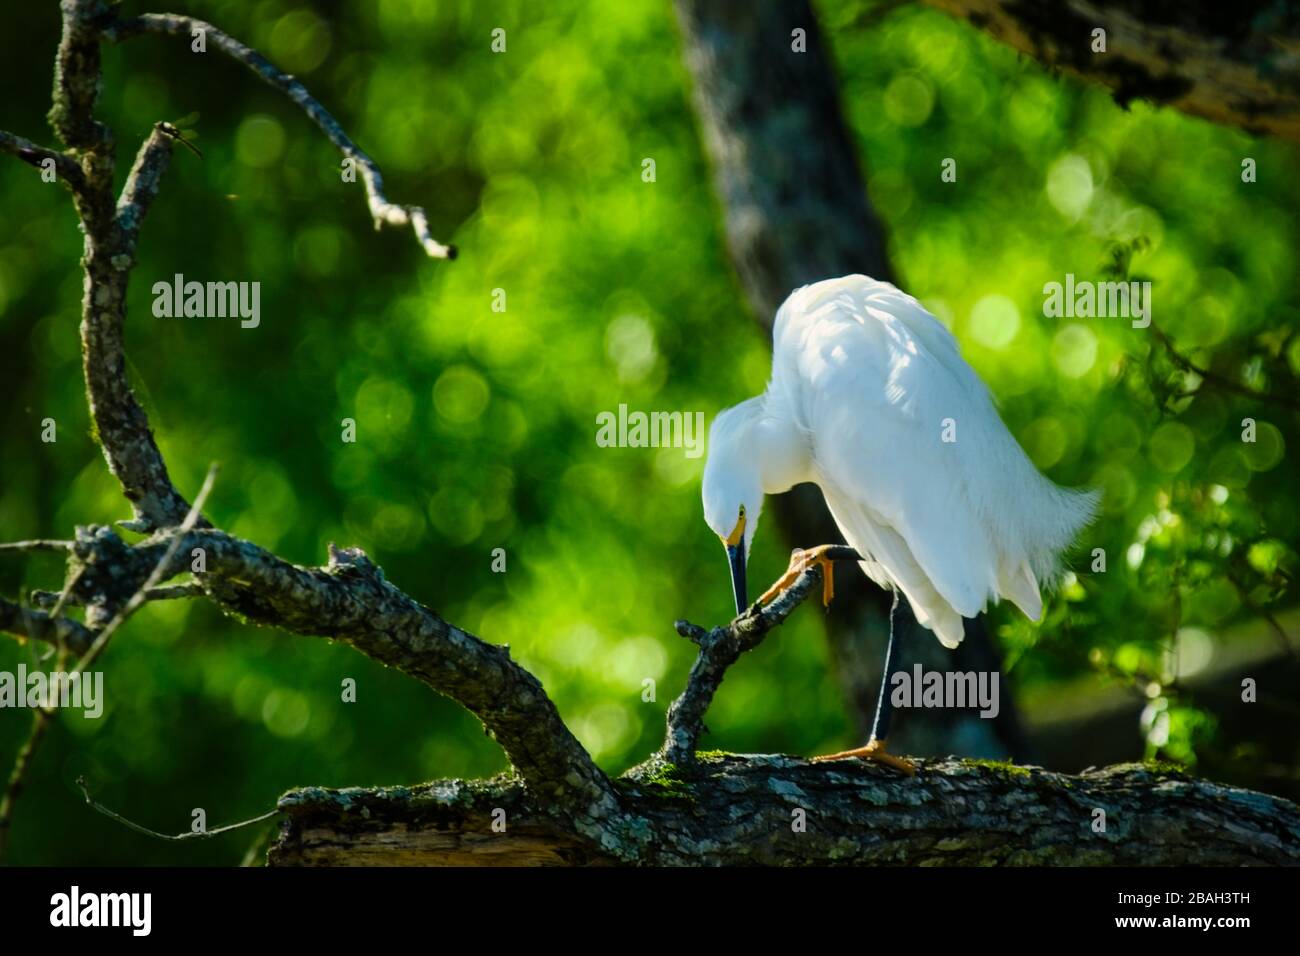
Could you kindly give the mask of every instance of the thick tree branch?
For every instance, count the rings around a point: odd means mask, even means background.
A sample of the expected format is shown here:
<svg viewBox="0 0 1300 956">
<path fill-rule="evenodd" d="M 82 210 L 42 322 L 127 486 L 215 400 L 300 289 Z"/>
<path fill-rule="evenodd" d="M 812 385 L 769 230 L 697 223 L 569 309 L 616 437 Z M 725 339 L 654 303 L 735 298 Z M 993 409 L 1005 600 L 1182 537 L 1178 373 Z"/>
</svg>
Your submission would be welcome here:
<svg viewBox="0 0 1300 956">
<path fill-rule="evenodd" d="M 144 411 L 131 388 L 126 374 L 124 336 L 127 280 L 133 260 L 131 250 L 135 244 L 110 224 L 107 228 L 112 237 L 101 243 L 98 232 L 87 231 L 88 254 L 84 261 L 86 275 L 81 332 L 83 367 L 89 404 L 96 432 L 108 464 L 136 514 L 128 526 L 134 530 L 147 531 L 180 523 L 188 511 L 188 503 L 174 487 Z"/>
<path fill-rule="evenodd" d="M 554 816 L 522 788 L 505 781 L 441 781 L 409 788 L 290 791 L 278 802 L 287 817 L 267 859 L 273 865 L 742 865 L 1196 865 L 1217 866 L 1300 864 L 1300 807 L 1285 799 L 1196 780 L 1166 769 L 1131 763 L 1075 776 L 1004 764 L 952 759 L 921 761 L 917 776 L 908 778 L 857 760 L 821 765 L 790 757 L 710 754 L 689 770 L 651 761 L 616 780 L 627 815 L 641 822 L 640 839 L 608 838 L 603 847 Z"/>
<path fill-rule="evenodd" d="M 1044 64 L 1108 86 L 1122 105 L 1139 97 L 1220 123 L 1295 140 L 1300 139 L 1300 8 L 1291 0 L 1239 0 L 1233 4 L 1159 3 L 1124 0 L 923 0 L 928 4 L 958 17 Z M 1106 30 L 1106 52 L 1093 52 L 1093 29 Z"/>
<path fill-rule="evenodd" d="M 510 659 L 508 648 L 487 643 L 450 624 L 388 582 L 381 571 L 360 550 L 333 548 L 326 568 L 297 567 L 252 544 L 219 531 L 204 531 L 187 534 L 177 559 L 188 570 L 194 548 L 204 549 L 208 570 L 195 576 L 220 605 L 256 622 L 303 634 L 328 636 L 348 643 L 363 653 L 416 678 L 461 704 L 481 719 L 530 788 L 562 807 L 579 807 L 597 817 L 612 810 L 612 792 L 606 778 L 565 725 L 536 677 Z"/>
<path fill-rule="evenodd" d="M 252 543 L 214 529 L 167 529 L 132 547 L 109 528 L 80 529 L 73 562 L 83 572 L 74 596 L 88 607 L 88 619 L 118 621 L 167 579 L 191 571 L 204 592 L 226 610 L 258 623 L 297 633 L 337 639 L 420 680 L 478 715 L 529 787 L 563 807 L 578 807 L 596 817 L 611 810 L 613 794 L 607 779 L 568 729 L 537 679 L 511 659 L 506 647 L 490 644 L 450 624 L 388 582 L 382 571 L 359 550 L 333 548 L 326 568 L 306 568 L 293 565 Z M 53 641 L 55 636 L 41 611 L 28 611 L 39 616 L 37 625 L 21 623 L 12 612 L 0 616 L 0 628 Z M 77 631 L 77 650 L 85 650 L 87 636 Z M 202 571 L 193 570 L 200 554 Z M 91 645 L 99 634 L 88 632 Z"/>
<path fill-rule="evenodd" d="M 182 528 L 164 530 L 136 546 L 129 546 L 108 527 L 79 529 L 73 560 L 80 578 L 74 593 L 88 608 L 87 618 L 102 622 L 98 630 L 0 601 L 0 629 L 56 643 L 61 636 L 70 650 L 81 655 L 102 645 L 105 636 L 167 578 L 192 571 L 200 553 L 203 569 L 194 575 L 205 593 L 224 609 L 254 622 L 301 634 L 334 638 L 425 683 L 473 712 L 506 753 L 528 790 L 592 834 L 617 824 L 617 799 L 610 783 L 568 729 L 536 677 L 510 659 L 508 648 L 488 643 L 452 625 L 386 581 L 382 571 L 357 549 L 332 549 L 326 568 L 295 567 L 252 543 L 213 529 Z"/>
<path fill-rule="evenodd" d="M 102 0 L 61 0 L 62 34 L 56 58 L 53 102 L 48 118 L 57 135 L 67 146 L 80 150 L 100 150 L 112 147 L 112 135 L 108 128 L 94 119 L 94 111 L 100 87 L 101 57 L 99 28 L 107 9 Z"/>
<path fill-rule="evenodd" d="M 453 259 L 456 255 L 456 247 L 440 243 L 432 237 L 426 212 L 422 207 L 393 204 L 386 196 L 381 172 L 375 162 L 355 144 L 335 118 L 315 99 L 301 82 L 280 70 L 259 53 L 210 24 L 191 17 L 172 14 L 147 14 L 133 18 L 114 22 L 104 30 L 104 37 L 117 42 L 145 33 L 163 34 L 182 37 L 188 41 L 201 31 L 207 43 L 245 66 L 266 83 L 281 91 L 305 113 L 346 157 L 354 161 L 364 181 L 369 209 L 377 230 L 382 226 L 411 227 L 426 254 L 433 258 Z"/>
</svg>

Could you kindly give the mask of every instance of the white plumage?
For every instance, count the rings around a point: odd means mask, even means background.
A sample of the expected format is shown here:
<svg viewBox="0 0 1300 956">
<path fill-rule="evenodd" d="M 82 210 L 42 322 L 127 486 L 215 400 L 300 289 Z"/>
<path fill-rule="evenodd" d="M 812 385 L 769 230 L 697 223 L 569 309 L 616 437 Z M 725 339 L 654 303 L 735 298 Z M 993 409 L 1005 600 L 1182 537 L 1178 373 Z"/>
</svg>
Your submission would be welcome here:
<svg viewBox="0 0 1300 956">
<path fill-rule="evenodd" d="M 1098 494 L 1060 488 L 1039 473 L 1002 422 L 985 385 L 961 357 L 954 337 L 916 300 L 888 283 L 855 274 L 806 286 L 792 293 L 776 314 L 772 378 L 765 393 L 720 413 L 712 428 L 702 490 L 706 521 L 724 541 L 742 531 L 747 555 L 765 494 L 781 493 L 802 480 L 817 483 L 847 543 L 863 555 L 862 570 L 882 587 L 901 590 L 919 622 L 950 648 L 963 639 L 962 617 L 975 617 L 990 600 L 1009 599 L 1034 621 L 1042 616 L 1040 589 L 1058 576 L 1061 554 L 1094 513 Z"/>
</svg>

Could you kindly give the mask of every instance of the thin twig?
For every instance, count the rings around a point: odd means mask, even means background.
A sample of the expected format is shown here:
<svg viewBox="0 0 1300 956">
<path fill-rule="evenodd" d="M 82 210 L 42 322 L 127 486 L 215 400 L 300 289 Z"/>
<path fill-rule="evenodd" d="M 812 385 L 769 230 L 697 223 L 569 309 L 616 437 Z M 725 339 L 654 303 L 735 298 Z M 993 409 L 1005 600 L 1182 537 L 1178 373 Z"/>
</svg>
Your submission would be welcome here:
<svg viewBox="0 0 1300 956">
<path fill-rule="evenodd" d="M 174 14 L 145 14 L 137 17 L 111 22 L 103 30 L 104 37 L 116 43 L 141 34 L 163 34 L 182 37 L 188 40 L 202 32 L 207 43 L 248 68 L 263 81 L 281 91 L 302 110 L 346 157 L 354 162 L 364 182 L 370 214 L 377 230 L 382 226 L 411 227 L 419 243 L 430 258 L 455 259 L 457 252 L 454 246 L 438 242 L 432 237 L 426 211 L 420 206 L 392 204 L 385 194 L 382 174 L 376 163 L 349 137 L 340 124 L 311 94 L 299 80 L 283 72 L 258 52 L 209 23 L 192 17 Z"/>
<path fill-rule="evenodd" d="M 44 539 L 6 543 L 0 543 L 0 552 L 66 552 L 72 550 L 73 542 L 67 541 Z"/>
<path fill-rule="evenodd" d="M 15 760 L 0 807 L 0 860 L 4 859 L 7 848 L 7 839 L 11 826 L 14 806 L 23 789 L 25 779 L 37 751 L 45 738 L 54 713 L 54 704 L 52 698 L 48 705 L 39 707 L 35 712 L 31 729 Z M 59 623 L 65 620 L 62 616 L 63 609 L 86 568 L 83 564 L 67 581 L 53 608 L 47 616 L 53 628 L 53 640 L 59 651 L 54 671 L 63 671 L 69 651 L 63 632 L 59 630 Z M 29 634 L 32 629 L 32 613 L 24 609 Z M 88 636 L 91 632 L 78 624 L 84 634 Z"/>
<path fill-rule="evenodd" d="M 23 789 L 25 779 L 37 751 L 45 738 L 49 726 L 52 720 L 51 712 L 42 707 L 34 711 L 32 725 L 27 738 L 19 750 L 6 785 L 4 796 L 0 803 L 0 862 L 6 857 L 14 807 Z M 66 652 L 61 651 L 55 669 L 61 670 L 66 660 Z"/>
<path fill-rule="evenodd" d="M 93 799 L 89 791 L 84 777 L 78 777 L 77 783 L 87 804 L 93 809 L 138 833 L 166 841 L 179 841 L 211 838 L 228 832 L 260 823 L 278 815 L 281 811 L 277 808 L 257 817 L 209 830 L 189 831 L 179 834 L 167 834 L 156 831 L 136 823 L 99 803 Z"/>
<path fill-rule="evenodd" d="M 1258 391 L 1242 384 L 1213 372 L 1194 363 L 1179 351 L 1167 334 L 1152 322 L 1149 329 L 1165 347 L 1172 361 L 1182 370 L 1196 375 L 1204 381 L 1224 390 L 1253 400 L 1276 404 L 1295 411 L 1300 411 L 1300 402 L 1284 394 Z M 1184 392 L 1176 397 L 1187 397 L 1190 393 Z"/>
<path fill-rule="evenodd" d="M 1294 661 L 1300 660 L 1300 655 L 1290 637 L 1272 612 L 1267 608 L 1254 601 L 1250 596 L 1248 585 L 1230 568 L 1227 573 L 1227 577 L 1236 590 L 1241 601 L 1248 609 L 1264 618 L 1279 641 L 1285 653 Z"/>
<path fill-rule="evenodd" d="M 86 565 L 81 565 L 74 574 L 69 577 L 50 612 L 50 617 L 56 619 L 60 617 L 64 608 L 72 598 L 72 593 L 86 570 Z"/>
<path fill-rule="evenodd" d="M 184 521 L 176 532 L 163 556 L 144 583 L 101 631 L 69 673 L 69 677 L 83 673 L 98 658 L 117 629 L 141 606 L 148 600 L 150 591 L 163 590 L 156 587 L 168 571 L 171 561 L 184 537 L 193 527 L 212 488 L 218 468 L 215 462 L 209 469 L 203 485 Z M 55 711 L 55 703 L 51 700 L 37 710 L 29 737 L 17 756 L 0 810 L 0 860 L 5 852 L 14 804 L 21 792 L 24 779 L 36 752 L 44 738 Z M 68 597 L 84 570 L 83 565 L 69 580 L 49 617 L 56 622 Z M 67 651 L 61 647 L 57 671 L 63 671 Z M 122 820 L 134 828 L 153 835 L 160 836 Z"/>
</svg>

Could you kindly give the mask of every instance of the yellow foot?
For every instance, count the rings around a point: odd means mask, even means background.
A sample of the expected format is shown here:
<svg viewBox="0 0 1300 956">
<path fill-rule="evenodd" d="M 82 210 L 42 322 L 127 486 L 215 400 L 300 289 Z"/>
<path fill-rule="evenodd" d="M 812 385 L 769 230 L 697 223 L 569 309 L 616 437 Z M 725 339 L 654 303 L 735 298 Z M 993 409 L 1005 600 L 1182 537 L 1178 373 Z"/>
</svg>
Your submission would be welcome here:
<svg viewBox="0 0 1300 956">
<path fill-rule="evenodd" d="M 836 545 L 826 544 L 809 550 L 795 549 L 792 553 L 789 566 L 785 574 L 766 591 L 758 600 L 759 605 L 767 605 L 794 583 L 800 574 L 809 567 L 815 564 L 821 564 L 823 579 L 823 604 L 828 607 L 833 597 L 833 562 L 825 556 L 825 552 Z"/>
<path fill-rule="evenodd" d="M 851 750 L 812 758 L 812 762 L 826 762 L 856 758 L 880 762 L 896 769 L 908 776 L 914 775 L 916 771 L 915 765 L 907 759 L 890 754 L 886 749 L 886 741 L 873 739 L 865 746 Z"/>
</svg>

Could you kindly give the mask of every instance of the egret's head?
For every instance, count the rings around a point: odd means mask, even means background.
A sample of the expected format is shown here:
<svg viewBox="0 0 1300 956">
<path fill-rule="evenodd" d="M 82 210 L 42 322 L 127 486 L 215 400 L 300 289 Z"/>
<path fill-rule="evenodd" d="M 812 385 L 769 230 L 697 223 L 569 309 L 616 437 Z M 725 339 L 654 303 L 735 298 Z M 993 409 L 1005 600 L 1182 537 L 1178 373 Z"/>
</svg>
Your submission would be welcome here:
<svg viewBox="0 0 1300 956">
<path fill-rule="evenodd" d="M 757 526 L 763 503 L 762 489 L 750 434 L 753 412 L 747 402 L 719 413 L 711 426 L 702 490 L 705 521 L 724 544 L 730 562 L 733 590 L 738 615 L 748 606 L 745 573 L 746 560 Z"/>
</svg>

